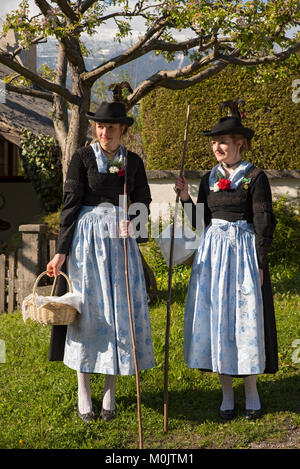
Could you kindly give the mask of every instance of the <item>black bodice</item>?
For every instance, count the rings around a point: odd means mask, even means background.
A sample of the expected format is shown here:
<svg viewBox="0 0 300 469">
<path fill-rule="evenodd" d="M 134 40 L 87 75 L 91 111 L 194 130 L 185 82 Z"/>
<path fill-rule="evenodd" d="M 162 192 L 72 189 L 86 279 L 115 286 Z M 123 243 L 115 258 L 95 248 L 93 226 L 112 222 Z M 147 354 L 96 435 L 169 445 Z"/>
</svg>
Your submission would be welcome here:
<svg viewBox="0 0 300 469">
<path fill-rule="evenodd" d="M 77 150 L 72 158 L 68 168 L 66 179 L 64 186 L 63 207 L 61 212 L 60 225 L 60 229 L 57 246 L 57 252 L 67 254 L 70 248 L 77 219 L 82 206 L 94 206 L 104 203 L 109 203 L 116 206 L 120 204 L 120 197 L 124 192 L 124 176 L 119 176 L 115 174 L 99 172 L 94 152 L 90 145 Z M 143 162 L 139 156 L 132 152 L 128 151 L 127 158 L 127 193 L 131 203 L 138 202 L 145 204 L 148 209 L 151 202 L 151 198 L 150 189 L 148 184 Z"/>
<path fill-rule="evenodd" d="M 268 249 L 272 241 L 276 223 L 272 208 L 272 198 L 271 191 L 268 179 L 265 173 L 261 170 L 252 166 L 245 174 L 245 178 L 251 178 L 251 181 L 246 190 L 241 182 L 235 190 L 221 190 L 216 192 L 210 190 L 209 183 L 210 172 L 205 174 L 201 181 L 198 194 L 197 204 L 204 203 L 204 216 L 205 226 L 209 225 L 212 218 L 216 218 L 234 222 L 240 220 L 245 220 L 249 223 L 253 223 L 259 265 L 262 267 L 267 263 L 267 255 Z M 191 199 L 183 203 L 184 206 L 189 203 L 193 203 L 192 216 L 192 223 L 195 228 L 196 224 L 196 208 Z"/>
</svg>

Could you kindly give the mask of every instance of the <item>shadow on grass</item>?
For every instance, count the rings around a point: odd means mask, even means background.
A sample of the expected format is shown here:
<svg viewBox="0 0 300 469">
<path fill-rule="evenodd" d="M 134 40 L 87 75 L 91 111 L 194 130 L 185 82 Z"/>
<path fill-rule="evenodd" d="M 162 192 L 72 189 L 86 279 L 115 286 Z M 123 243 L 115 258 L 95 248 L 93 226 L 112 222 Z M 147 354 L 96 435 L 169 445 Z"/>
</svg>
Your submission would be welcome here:
<svg viewBox="0 0 300 469">
<path fill-rule="evenodd" d="M 191 384 L 191 388 L 187 388 L 180 390 L 170 389 L 168 393 L 168 414 L 170 419 L 181 421 L 187 421 L 196 424 L 201 424 L 208 421 L 213 422 L 221 422 L 219 415 L 219 408 L 222 398 L 221 386 L 215 389 L 209 390 L 204 390 L 199 386 L 193 389 Z M 292 376 L 276 378 L 276 374 L 271 382 L 269 379 L 264 380 L 264 374 L 258 382 L 258 388 L 264 413 L 273 414 L 280 412 L 300 413 L 300 374 Z M 162 417 L 164 413 L 164 401 L 163 390 L 159 389 L 156 393 L 145 390 L 141 390 L 141 401 L 144 408 L 150 409 Z M 242 378 L 233 378 L 234 387 L 236 414 L 243 417 L 245 404 L 244 399 L 244 387 Z M 117 407 L 124 409 L 136 407 L 136 393 L 128 395 L 120 395 L 117 401 Z M 100 412 L 101 408 L 101 401 L 95 400 L 95 410 Z"/>
<path fill-rule="evenodd" d="M 283 375 L 280 379 L 269 381 L 263 381 L 263 377 L 259 383 L 258 388 L 261 395 L 262 405 L 265 406 L 266 410 L 271 413 L 282 412 L 291 412 L 299 414 L 300 412 L 300 375 L 299 372 L 291 376 L 284 377 Z"/>
</svg>

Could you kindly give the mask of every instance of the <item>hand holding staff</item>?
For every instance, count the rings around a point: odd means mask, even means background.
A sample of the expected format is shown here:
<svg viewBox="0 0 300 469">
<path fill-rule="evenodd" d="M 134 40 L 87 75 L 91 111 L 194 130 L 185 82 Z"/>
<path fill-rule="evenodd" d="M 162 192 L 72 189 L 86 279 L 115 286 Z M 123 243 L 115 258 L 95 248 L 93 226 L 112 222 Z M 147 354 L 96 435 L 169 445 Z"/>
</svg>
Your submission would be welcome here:
<svg viewBox="0 0 300 469">
<path fill-rule="evenodd" d="M 170 324 L 170 315 L 171 293 L 173 266 L 174 237 L 174 233 L 177 214 L 177 209 L 180 195 L 180 191 L 177 191 L 175 208 L 174 221 L 172 225 L 170 250 L 169 263 L 168 295 L 167 300 L 166 334 L 165 337 L 165 358 L 164 381 L 164 432 L 167 432 L 168 426 L 168 379 L 169 357 L 169 346 Z M 186 149 L 188 128 L 189 124 L 190 106 L 189 104 L 187 110 L 185 133 L 184 134 L 184 140 L 183 151 L 180 168 L 180 177 L 183 177 L 184 162 Z"/>
<path fill-rule="evenodd" d="M 136 349 L 135 335 L 133 325 L 130 289 L 128 273 L 128 266 L 127 243 L 127 236 L 125 236 L 124 239 L 125 266 L 125 271 L 126 285 L 128 305 L 130 325 L 131 335 L 135 366 L 136 376 L 137 398 L 138 419 L 139 427 L 139 448 L 143 450 L 142 420 L 141 417 L 141 410 L 140 387 L 139 373 Z M 125 172 L 124 179 L 124 207 L 123 205 L 124 213 L 124 223 L 127 224 L 127 217 L 126 219 L 127 211 L 127 150 L 125 147 L 124 164 L 124 168 Z"/>
</svg>

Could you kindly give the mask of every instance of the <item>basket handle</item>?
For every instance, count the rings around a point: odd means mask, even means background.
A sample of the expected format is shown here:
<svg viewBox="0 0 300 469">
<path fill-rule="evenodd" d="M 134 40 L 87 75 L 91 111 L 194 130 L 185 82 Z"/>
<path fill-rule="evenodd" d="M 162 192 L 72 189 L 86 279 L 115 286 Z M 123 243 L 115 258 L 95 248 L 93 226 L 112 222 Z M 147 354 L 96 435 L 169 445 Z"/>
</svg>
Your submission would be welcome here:
<svg viewBox="0 0 300 469">
<path fill-rule="evenodd" d="M 36 294 L 37 285 L 42 277 L 47 274 L 47 271 L 44 271 L 38 276 L 34 284 L 33 289 L 33 296 L 37 295 Z M 72 287 L 70 280 L 66 274 L 60 270 L 59 275 L 63 275 L 67 281 L 69 289 L 70 294 L 71 293 L 73 292 Z M 53 296 L 54 288 L 56 284 L 57 278 L 56 276 L 51 293 L 51 296 Z"/>
</svg>

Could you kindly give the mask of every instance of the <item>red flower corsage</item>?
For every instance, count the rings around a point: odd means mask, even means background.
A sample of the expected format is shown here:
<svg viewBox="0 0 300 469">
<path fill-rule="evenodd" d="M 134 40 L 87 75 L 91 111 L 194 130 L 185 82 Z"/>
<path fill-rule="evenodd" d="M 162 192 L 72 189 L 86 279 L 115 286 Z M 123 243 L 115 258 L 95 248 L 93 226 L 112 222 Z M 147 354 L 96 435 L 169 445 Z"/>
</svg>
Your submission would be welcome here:
<svg viewBox="0 0 300 469">
<path fill-rule="evenodd" d="M 218 182 L 217 184 L 221 191 L 222 190 L 229 190 L 230 188 L 231 182 L 230 180 L 225 178 L 221 178 Z"/>
<path fill-rule="evenodd" d="M 125 173 L 124 169 L 122 169 L 120 168 L 117 174 L 119 178 L 120 177 L 121 177 L 125 175 Z"/>
</svg>

